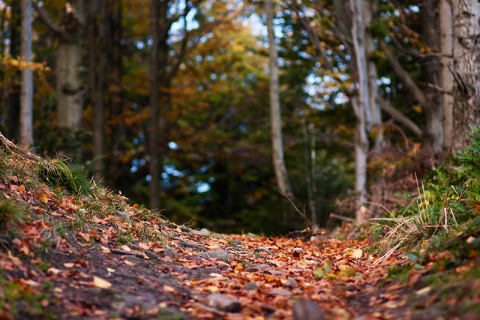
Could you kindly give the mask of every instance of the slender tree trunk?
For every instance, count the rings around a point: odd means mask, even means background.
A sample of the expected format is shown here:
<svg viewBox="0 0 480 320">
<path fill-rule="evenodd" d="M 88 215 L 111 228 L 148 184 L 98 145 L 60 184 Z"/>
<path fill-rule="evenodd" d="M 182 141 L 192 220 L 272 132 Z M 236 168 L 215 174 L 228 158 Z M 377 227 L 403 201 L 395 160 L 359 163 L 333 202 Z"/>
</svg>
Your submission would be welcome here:
<svg viewBox="0 0 480 320">
<path fill-rule="evenodd" d="M 373 136 L 374 142 L 373 146 L 375 154 L 379 154 L 384 144 L 384 138 L 382 126 L 382 118 L 380 105 L 379 92 L 377 83 L 378 77 L 377 69 L 375 61 L 372 60 L 372 56 L 376 49 L 374 45 L 374 39 L 368 27 L 369 27 L 372 22 L 372 16 L 377 12 L 378 1 L 367 0 L 363 0 L 362 10 L 365 39 L 365 48 L 367 68 L 368 84 L 369 111 L 370 119 L 366 118 L 367 132 L 373 132 Z"/>
<path fill-rule="evenodd" d="M 306 121 L 306 116 L 304 115 L 302 119 L 302 131 L 304 140 L 305 160 L 305 176 L 307 192 L 308 200 L 308 205 L 311 217 L 310 221 L 312 228 L 316 226 L 316 211 L 315 194 L 314 190 L 315 182 L 313 174 L 314 170 L 314 147 L 313 134 L 310 139 Z"/>
<path fill-rule="evenodd" d="M 453 90 L 454 80 L 452 70 L 453 72 L 453 64 L 452 60 L 453 54 L 453 21 L 452 8 L 449 1 L 444 0 L 440 0 L 439 7 L 439 18 L 440 40 L 440 51 L 442 55 L 441 59 L 440 82 L 443 90 L 442 95 L 443 125 L 444 137 L 444 147 L 445 151 L 450 152 L 453 144 L 453 106 L 454 102 L 453 97 Z"/>
<path fill-rule="evenodd" d="M 159 53 L 160 31 L 159 27 L 160 11 L 159 0 L 152 0 L 151 7 L 151 32 L 153 41 L 150 56 L 150 70 L 151 74 L 150 95 L 150 102 L 149 137 L 149 151 L 150 155 L 149 172 L 150 176 L 149 191 L 150 199 L 149 204 L 151 209 L 158 209 L 160 205 L 159 192 L 159 145 L 158 141 L 159 137 L 159 64 Z"/>
<path fill-rule="evenodd" d="M 106 45 L 107 39 L 108 18 L 107 13 L 107 0 L 99 0 L 95 8 L 99 11 L 91 13 L 93 17 L 95 13 L 98 13 L 98 18 L 90 24 L 90 60 L 91 64 L 90 77 L 91 95 L 93 100 L 94 110 L 94 123 L 93 130 L 94 148 L 95 170 L 95 181 L 100 182 L 104 175 L 104 156 L 105 152 L 104 147 L 104 119 L 105 113 L 104 109 L 106 81 L 105 80 L 108 73 L 107 68 L 107 59 L 108 49 Z"/>
<path fill-rule="evenodd" d="M 269 44 L 269 65 L 270 87 L 270 106 L 272 138 L 272 144 L 273 162 L 277 183 L 279 188 L 282 193 L 291 194 L 291 189 L 284 160 L 282 130 L 281 115 L 279 93 L 278 64 L 277 66 L 277 53 L 273 25 L 273 7 L 272 0 L 265 0 L 265 7 Z"/>
<path fill-rule="evenodd" d="M 27 66 L 22 72 L 21 104 L 20 129 L 20 144 L 27 146 L 33 146 L 33 73 L 31 66 Z M 22 58 L 25 62 L 30 63 L 32 62 L 32 0 L 22 0 L 22 39 L 21 52 Z"/>
<path fill-rule="evenodd" d="M 5 136 L 12 141 L 18 141 L 19 137 L 20 104 L 20 98 L 21 86 L 15 79 L 17 75 L 9 77 L 8 97 L 7 104 L 7 128 Z M 21 18 L 21 3 L 13 1 L 11 7 L 10 30 L 10 35 L 9 52 L 12 57 L 16 57 L 19 55 L 21 26 L 22 19 Z"/>
<path fill-rule="evenodd" d="M 108 75 L 108 86 L 107 95 L 108 113 L 110 121 L 108 128 L 110 132 L 109 140 L 107 144 L 106 173 L 106 181 L 113 183 L 119 179 L 118 172 L 122 169 L 118 168 L 125 165 L 118 160 L 122 152 L 122 146 L 125 139 L 125 129 L 121 122 L 123 109 L 122 96 L 122 56 L 121 52 L 122 28 L 122 21 L 123 11 L 122 0 L 109 0 L 108 2 L 109 37 L 107 38 L 108 42 L 108 56 L 111 70 Z"/>
<path fill-rule="evenodd" d="M 370 94 L 366 50 L 365 27 L 363 16 L 362 0 L 353 0 L 353 8 L 352 35 L 355 52 L 357 77 L 359 85 L 358 94 L 352 101 L 357 119 L 357 125 L 355 141 L 355 192 L 357 193 L 360 206 L 356 213 L 356 223 L 359 224 L 365 222 L 365 215 L 366 211 L 365 207 L 366 197 L 367 167 L 367 159 L 369 147 L 367 131 L 371 124 Z"/>
<path fill-rule="evenodd" d="M 454 32 L 454 71 L 455 75 L 453 120 L 453 137 L 455 137 L 452 146 L 454 151 L 459 151 L 470 143 L 468 134 L 470 130 L 470 126 L 480 126 L 480 54 L 479 49 L 480 27 L 479 23 L 480 15 L 480 3 L 476 0 L 452 0 L 454 23 L 453 34 Z"/>
<path fill-rule="evenodd" d="M 435 56 L 431 56 L 423 58 L 423 68 L 425 75 L 425 81 L 434 87 L 428 87 L 423 91 L 427 98 L 425 102 L 424 109 L 426 117 L 426 127 L 424 141 L 424 154 L 429 157 L 437 155 L 441 153 L 443 149 L 444 134 L 443 125 L 443 120 L 442 95 L 434 88 L 441 87 L 440 76 L 440 59 Z M 423 38 L 428 47 L 436 51 L 440 46 L 439 19 L 437 8 L 440 0 L 424 0 L 421 13 L 422 21 L 422 30 Z"/>
</svg>

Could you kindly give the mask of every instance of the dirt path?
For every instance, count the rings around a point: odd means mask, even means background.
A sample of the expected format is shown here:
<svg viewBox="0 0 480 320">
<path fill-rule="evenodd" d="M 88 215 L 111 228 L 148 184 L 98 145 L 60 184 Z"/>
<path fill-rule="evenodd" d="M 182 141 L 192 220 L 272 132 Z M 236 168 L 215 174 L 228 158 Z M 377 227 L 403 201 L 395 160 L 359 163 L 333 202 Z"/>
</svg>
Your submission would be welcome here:
<svg viewBox="0 0 480 320">
<path fill-rule="evenodd" d="M 386 276 L 388 267 L 401 262 L 400 255 L 393 256 L 383 264 L 374 264 L 377 257 L 364 252 L 367 242 L 329 240 L 305 241 L 295 239 L 231 235 L 220 235 L 163 225 L 160 230 L 169 240 L 163 244 L 135 242 L 121 246 L 115 241 L 90 239 L 83 234 L 76 239 L 62 239 L 56 248 L 43 248 L 32 250 L 34 237 L 49 229 L 47 225 L 31 225 L 31 242 L 27 238 L 19 242 L 11 253 L 2 254 L 1 259 L 4 278 L 15 281 L 25 290 L 31 287 L 32 293 L 47 290 L 50 297 L 38 300 L 39 306 L 17 306 L 16 314 L 22 318 L 97 319 L 204 319 L 216 318 L 239 319 L 290 319 L 295 307 L 298 317 L 309 319 L 407 319 L 412 317 L 405 307 L 406 302 L 401 294 L 403 286 L 391 285 L 379 292 L 377 286 Z M 309 303 L 295 303 L 305 300 L 317 302 L 321 309 L 309 309 Z M 29 255 L 39 256 L 25 259 Z"/>
</svg>

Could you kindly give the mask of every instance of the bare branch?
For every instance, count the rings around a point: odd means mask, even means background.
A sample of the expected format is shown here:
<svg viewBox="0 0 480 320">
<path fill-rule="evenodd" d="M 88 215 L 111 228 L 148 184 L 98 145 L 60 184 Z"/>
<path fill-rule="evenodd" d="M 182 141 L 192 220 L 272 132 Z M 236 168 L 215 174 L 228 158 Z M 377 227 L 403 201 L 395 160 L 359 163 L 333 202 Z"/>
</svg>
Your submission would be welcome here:
<svg viewBox="0 0 480 320">
<path fill-rule="evenodd" d="M 387 59 L 392 67 L 394 71 L 401 80 L 406 87 L 412 94 L 415 98 L 421 105 L 426 106 L 427 104 L 427 100 L 423 92 L 415 83 L 406 70 L 402 67 L 400 63 L 396 58 L 393 53 L 383 39 L 380 39 L 379 42 L 382 49 Z"/>
<path fill-rule="evenodd" d="M 339 215 L 332 213 L 330 213 L 330 217 L 333 218 L 348 222 L 354 223 L 355 220 L 352 218 L 347 217 Z"/>
<path fill-rule="evenodd" d="M 420 127 L 407 117 L 388 103 L 386 100 L 380 97 L 380 107 L 393 118 L 401 123 L 410 130 L 417 136 L 420 138 L 423 138 L 424 133 Z"/>
<path fill-rule="evenodd" d="M 38 4 L 34 1 L 32 1 L 32 5 L 38 14 L 41 19 L 53 33 L 63 38 L 68 38 L 69 36 L 68 34 L 57 25 L 55 24 L 46 10 L 42 7 L 38 6 Z"/>
</svg>

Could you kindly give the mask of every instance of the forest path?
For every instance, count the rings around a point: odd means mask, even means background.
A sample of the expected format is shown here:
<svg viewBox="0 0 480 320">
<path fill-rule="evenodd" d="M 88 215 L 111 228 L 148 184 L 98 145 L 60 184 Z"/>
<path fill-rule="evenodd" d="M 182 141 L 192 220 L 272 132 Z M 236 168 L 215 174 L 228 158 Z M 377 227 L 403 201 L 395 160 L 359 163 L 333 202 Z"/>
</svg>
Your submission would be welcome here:
<svg viewBox="0 0 480 320">
<path fill-rule="evenodd" d="M 38 240 L 49 228 L 48 224 L 35 221 L 23 226 L 25 238 L 14 242 L 13 251 L 1 254 L 0 259 L 4 278 L 14 281 L 19 287 L 18 300 L 10 304 L 20 318 L 101 319 L 292 319 L 295 311 L 297 319 L 407 319 L 413 317 L 407 306 L 404 285 L 384 283 L 389 267 L 405 260 L 398 252 L 382 263 L 375 263 L 377 256 L 365 252 L 368 241 L 313 240 L 305 242 L 299 239 L 258 237 L 251 235 L 222 235 L 210 233 L 206 230 L 198 231 L 168 223 L 162 224 L 159 231 L 166 237 L 164 243 L 153 242 L 149 243 L 135 241 L 118 246 L 115 237 L 101 236 L 96 232 L 79 233 L 74 237 L 61 238 L 56 247 L 37 247 Z M 48 296 L 36 297 L 34 304 L 20 302 L 28 295 L 35 296 L 49 291 Z M 0 318 L 8 318 L 8 307 Z"/>
</svg>

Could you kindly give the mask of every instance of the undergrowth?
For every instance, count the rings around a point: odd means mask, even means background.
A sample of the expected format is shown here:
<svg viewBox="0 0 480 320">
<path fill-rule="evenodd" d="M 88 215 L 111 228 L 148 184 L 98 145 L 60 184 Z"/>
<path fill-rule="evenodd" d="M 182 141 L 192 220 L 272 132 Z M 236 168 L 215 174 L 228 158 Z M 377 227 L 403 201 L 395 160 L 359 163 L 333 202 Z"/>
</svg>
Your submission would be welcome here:
<svg viewBox="0 0 480 320">
<path fill-rule="evenodd" d="M 427 241 L 433 246 L 441 242 L 453 233 L 466 232 L 470 230 L 469 226 L 480 223 L 479 213 L 480 205 L 480 128 L 473 128 L 470 134 L 471 145 L 451 158 L 446 159 L 443 165 L 431 172 L 422 184 L 418 183 L 418 195 L 397 195 L 409 200 L 410 204 L 405 207 L 401 207 L 389 212 L 389 217 L 375 219 L 379 228 L 386 231 L 386 235 L 380 243 L 386 253 L 381 259 L 387 259 L 395 249 L 411 250 L 418 248 Z"/>
</svg>

